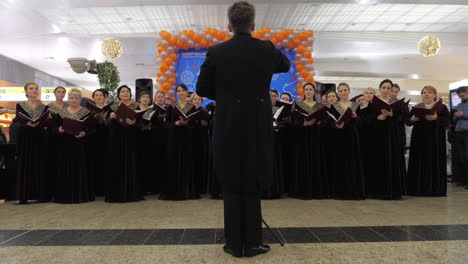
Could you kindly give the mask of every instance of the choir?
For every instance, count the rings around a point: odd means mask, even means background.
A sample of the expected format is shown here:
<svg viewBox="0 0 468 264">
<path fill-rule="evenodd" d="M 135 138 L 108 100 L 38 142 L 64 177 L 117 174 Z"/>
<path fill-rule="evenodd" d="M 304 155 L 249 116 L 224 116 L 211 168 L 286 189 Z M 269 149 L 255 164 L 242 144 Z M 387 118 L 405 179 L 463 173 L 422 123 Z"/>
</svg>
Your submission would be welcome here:
<svg viewBox="0 0 468 264">
<path fill-rule="evenodd" d="M 213 164 L 212 139 L 216 102 L 210 103 L 203 109 L 203 98 L 195 94 L 190 95 L 185 84 L 179 84 L 176 89 L 178 101 L 174 103 L 159 90 L 155 95 L 153 104 L 148 92 L 138 94 L 138 104 L 132 100 L 131 89 L 124 85 L 117 90 L 118 102 L 107 103 L 108 92 L 101 88 L 92 93 L 95 104 L 81 105 L 82 95 L 80 89 L 71 89 L 68 94 L 68 102 L 64 103 L 65 90 L 62 86 L 55 89 L 56 101 L 46 106 L 38 101 L 39 86 L 31 82 L 23 86 L 28 100 L 17 104 L 18 125 L 17 154 L 17 198 L 22 205 L 32 200 L 41 202 L 80 203 L 93 201 L 96 196 L 103 196 L 106 202 L 134 202 L 143 200 L 146 194 L 159 194 L 159 199 L 166 200 L 196 199 L 207 193 L 217 199 L 223 194 Z M 437 89 L 427 85 L 421 91 L 422 103 L 416 105 L 409 111 L 407 102 L 397 99 L 391 80 L 382 80 L 378 96 L 372 88 L 366 89 L 362 95 L 349 99 L 351 89 L 347 83 L 339 84 L 337 90 L 318 96 L 315 85 L 308 83 L 303 86 L 303 100 L 293 102 L 290 94 L 271 90 L 272 118 L 274 130 L 273 147 L 275 158 L 273 169 L 273 184 L 263 191 L 263 198 L 272 199 L 286 196 L 302 199 L 401 199 L 403 195 L 426 196 L 445 196 L 447 191 L 446 154 L 446 129 L 449 123 L 449 113 L 446 107 L 437 100 Z M 404 161 L 404 142 L 401 125 L 413 126 L 408 171 Z M 122 113 L 133 113 L 132 118 Z"/>
</svg>

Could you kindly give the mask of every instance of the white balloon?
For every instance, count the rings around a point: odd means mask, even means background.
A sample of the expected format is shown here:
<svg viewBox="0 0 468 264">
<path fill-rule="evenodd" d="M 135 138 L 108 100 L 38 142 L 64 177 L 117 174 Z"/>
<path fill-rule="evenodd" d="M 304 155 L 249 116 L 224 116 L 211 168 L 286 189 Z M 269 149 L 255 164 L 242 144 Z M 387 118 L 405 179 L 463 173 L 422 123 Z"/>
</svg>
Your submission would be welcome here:
<svg viewBox="0 0 468 264">
<path fill-rule="evenodd" d="M 194 45 L 194 48 L 198 50 L 202 47 L 200 46 L 198 43 Z"/>
<path fill-rule="evenodd" d="M 160 56 L 162 57 L 160 58 L 164 58 L 163 59 L 167 57 L 169 55 L 167 51 L 162 51 L 164 52 L 161 52 Z"/>
<path fill-rule="evenodd" d="M 299 53 L 296 53 L 295 56 L 296 59 L 299 59 L 303 56 Z"/>
<path fill-rule="evenodd" d="M 188 43 L 190 48 L 193 48 L 194 42 L 194 41 L 190 39 L 186 42 Z"/>
<path fill-rule="evenodd" d="M 292 51 L 296 53 L 297 52 L 297 48 L 293 48 Z"/>
<path fill-rule="evenodd" d="M 160 42 L 162 39 L 162 38 L 158 33 L 158 36 L 157 34 L 155 38 L 156 42 Z"/>
<path fill-rule="evenodd" d="M 185 41 L 189 38 L 184 34 L 182 34 L 180 37 L 181 40 Z"/>
<path fill-rule="evenodd" d="M 211 35 L 207 34 L 206 34 L 205 38 L 207 38 L 205 39 L 209 41 L 207 42 L 211 42 L 213 39 L 213 37 Z"/>
<path fill-rule="evenodd" d="M 301 58 L 300 61 L 303 65 L 304 64 L 308 62 L 309 61 L 305 58 Z"/>
<path fill-rule="evenodd" d="M 295 34 L 292 34 L 292 33 L 288 35 L 289 40 L 290 39 L 294 39 L 295 38 Z"/>
<path fill-rule="evenodd" d="M 283 46 L 287 46 L 289 42 L 287 41 L 289 40 L 284 39 L 286 40 L 284 40 L 281 42 Z"/>
<path fill-rule="evenodd" d="M 265 33 L 264 38 L 269 40 L 271 37 L 271 33 Z"/>
<path fill-rule="evenodd" d="M 312 70 L 314 68 L 312 64 L 306 64 L 305 68 L 308 70 Z"/>
<path fill-rule="evenodd" d="M 298 82 L 304 82 L 304 78 L 303 77 L 299 77 L 297 78 Z"/>
<path fill-rule="evenodd" d="M 176 67 L 174 65 L 170 65 L 169 68 L 169 70 L 174 71 L 175 71 Z"/>
<path fill-rule="evenodd" d="M 158 65 L 162 63 L 162 59 L 160 58 L 156 58 L 155 62 L 157 63 L 155 64 L 159 64 Z"/>
<path fill-rule="evenodd" d="M 175 52 L 174 51 L 174 47 L 170 46 L 172 47 L 168 47 L 167 50 L 169 53 Z"/>
<path fill-rule="evenodd" d="M 162 40 L 160 44 L 164 46 L 168 46 L 169 44 L 166 40 Z"/>
<path fill-rule="evenodd" d="M 161 76 L 159 79 L 160 82 L 164 82 L 168 80 L 167 79 L 165 76 Z"/>
<path fill-rule="evenodd" d="M 174 90 L 170 89 L 172 90 L 170 90 L 167 92 L 169 95 L 173 95 L 174 94 Z"/>
</svg>

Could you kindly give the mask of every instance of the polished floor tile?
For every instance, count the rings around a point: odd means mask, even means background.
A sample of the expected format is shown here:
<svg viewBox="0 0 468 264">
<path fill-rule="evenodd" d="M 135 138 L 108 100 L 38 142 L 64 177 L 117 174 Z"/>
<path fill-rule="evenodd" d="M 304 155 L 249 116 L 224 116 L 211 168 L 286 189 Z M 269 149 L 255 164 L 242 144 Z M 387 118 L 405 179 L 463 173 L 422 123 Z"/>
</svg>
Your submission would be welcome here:
<svg viewBox="0 0 468 264">
<path fill-rule="evenodd" d="M 339 229 L 351 237 L 356 241 L 359 242 L 381 242 L 390 241 L 389 239 L 381 235 L 370 228 L 368 227 L 340 227 Z"/>
<path fill-rule="evenodd" d="M 110 241 L 109 245 L 143 245 L 151 235 L 154 230 L 146 230 L 142 229 L 142 230 L 133 229 L 131 230 L 125 230 L 122 232 L 120 234 Z"/>
<path fill-rule="evenodd" d="M 145 242 L 145 245 L 176 245 L 180 242 L 185 230 L 183 229 L 161 229 L 159 230 L 155 230 Z"/>
<path fill-rule="evenodd" d="M 418 236 L 409 233 L 397 227 L 389 226 L 378 226 L 374 227 L 371 227 L 371 229 L 391 241 L 397 242 L 402 241 L 424 241 L 424 239 Z"/>
<path fill-rule="evenodd" d="M 355 240 L 351 237 L 338 228 L 334 227 L 330 228 L 308 228 L 309 231 L 315 236 L 316 236 L 319 241 L 323 243 L 330 243 L 351 242 L 355 242 Z"/>
</svg>

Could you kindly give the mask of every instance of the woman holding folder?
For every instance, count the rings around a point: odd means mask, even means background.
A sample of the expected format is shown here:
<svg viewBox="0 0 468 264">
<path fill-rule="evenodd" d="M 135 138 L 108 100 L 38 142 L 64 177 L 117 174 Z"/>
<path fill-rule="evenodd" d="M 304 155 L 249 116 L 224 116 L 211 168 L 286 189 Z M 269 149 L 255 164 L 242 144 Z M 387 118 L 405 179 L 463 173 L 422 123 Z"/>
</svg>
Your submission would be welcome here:
<svg viewBox="0 0 468 264">
<path fill-rule="evenodd" d="M 17 197 L 20 204 L 25 204 L 30 200 L 34 200 L 42 202 L 46 202 L 50 200 L 50 191 L 51 180 L 46 172 L 47 155 L 44 154 L 47 147 L 46 140 L 45 126 L 49 117 L 48 107 L 39 102 L 39 88 L 37 84 L 33 82 L 25 83 L 24 90 L 28 101 L 17 103 L 16 108 L 16 112 L 18 120 L 17 161 L 17 176 L 16 180 L 17 192 Z"/>
<path fill-rule="evenodd" d="M 203 104 L 203 98 L 196 94 L 195 92 L 192 96 L 192 103 L 194 106 L 196 111 L 200 111 L 197 118 L 194 120 L 193 135 L 194 161 L 195 176 L 197 180 L 198 190 L 199 193 L 207 193 L 208 175 L 209 155 L 208 128 L 210 116 L 209 116 L 207 111 L 200 106 Z"/>
<path fill-rule="evenodd" d="M 406 169 L 402 165 L 400 156 L 402 152 L 401 149 L 400 138 L 398 132 L 398 117 L 401 107 L 398 103 L 397 99 L 391 97 L 392 81 L 387 79 L 381 82 L 379 86 L 380 95 L 374 96 L 369 106 L 370 115 L 369 140 L 368 156 L 369 160 L 365 163 L 368 166 L 366 182 L 366 193 L 369 198 L 386 199 L 400 199 L 404 193 L 404 185 L 402 177 L 402 170 Z"/>
<path fill-rule="evenodd" d="M 119 103 L 114 103 L 111 107 L 111 113 L 107 122 L 109 129 L 109 159 L 111 163 L 105 182 L 105 201 L 122 203 L 127 202 L 133 202 L 143 200 L 141 188 L 141 178 L 137 171 L 138 161 L 138 140 L 139 130 L 136 125 L 135 111 L 138 106 L 131 99 L 131 91 L 128 86 L 124 85 L 117 88 L 117 96 L 120 101 Z"/>
<path fill-rule="evenodd" d="M 358 119 L 359 105 L 349 100 L 350 88 L 347 83 L 340 83 L 337 89 L 338 91 L 339 101 L 331 105 L 329 112 L 331 116 L 328 120 L 329 132 L 329 136 L 327 142 L 332 142 L 332 144 L 328 144 L 327 150 L 328 156 L 327 155 L 329 183 L 331 195 L 335 198 L 342 199 L 365 199 L 364 188 L 364 182 L 360 150 L 358 126 Z"/>
<path fill-rule="evenodd" d="M 94 200 L 93 180 L 88 172 L 87 159 L 86 136 L 89 135 L 94 128 L 91 124 L 95 124 L 94 122 L 90 122 L 94 117 L 92 113 L 87 109 L 80 106 L 82 95 L 80 89 L 73 88 L 69 91 L 68 98 L 69 105 L 65 107 L 55 115 L 52 124 L 51 129 L 57 133 L 57 143 L 59 147 L 57 150 L 57 156 L 56 177 L 53 195 L 55 203 L 80 203 L 92 201 Z"/>
<path fill-rule="evenodd" d="M 137 125 L 140 129 L 138 133 L 138 150 L 139 148 L 138 156 L 138 174 L 140 175 L 142 187 L 141 188 L 143 195 L 148 194 L 154 194 L 158 192 L 157 187 L 157 179 L 153 169 L 151 163 L 153 159 L 152 154 L 153 150 L 151 147 L 151 140 L 150 121 L 144 117 L 137 121 Z M 152 112 L 151 97 L 150 91 L 144 90 L 138 94 L 138 99 L 139 105 L 137 109 L 139 111 Z"/>
<path fill-rule="evenodd" d="M 433 86 L 426 86 L 421 90 L 422 103 L 415 105 L 410 112 L 411 117 L 406 124 L 413 127 L 411 138 L 410 154 L 408 168 L 408 194 L 416 196 L 446 196 L 447 186 L 446 139 L 446 129 L 448 128 L 450 116 L 447 107 L 443 104 L 441 100 L 436 101 L 437 91 Z"/>
<path fill-rule="evenodd" d="M 109 153 L 108 139 L 109 132 L 105 122 L 108 119 L 111 112 L 111 107 L 112 103 L 106 104 L 108 96 L 108 91 L 104 89 L 98 89 L 92 92 L 92 97 L 95 102 L 95 106 L 88 102 L 87 109 L 94 113 L 97 122 L 95 128 L 95 133 L 87 137 L 88 153 L 87 157 L 88 159 L 90 177 L 94 182 L 94 187 L 95 195 L 100 196 L 104 196 L 104 182 L 106 177 L 107 169 L 103 164 L 111 164 L 108 158 Z"/>
<path fill-rule="evenodd" d="M 199 185 L 198 187 L 195 171 L 195 166 L 194 162 L 196 153 L 193 146 L 193 134 L 194 120 L 187 117 L 197 111 L 193 105 L 187 101 L 188 92 L 187 87 L 183 84 L 179 84 L 176 88 L 178 101 L 172 105 L 169 115 L 171 126 L 171 130 L 169 133 L 169 143 L 168 152 L 169 150 L 170 172 L 166 175 L 164 175 L 160 197 L 163 200 L 183 200 L 200 198 L 199 193 Z"/>
<path fill-rule="evenodd" d="M 292 108 L 293 124 L 295 127 L 292 132 L 292 147 L 293 149 L 289 171 L 290 173 L 289 184 L 289 196 L 304 199 L 316 199 L 329 197 L 326 173 L 326 166 L 324 158 L 325 149 L 323 149 L 321 128 L 323 120 L 326 118 L 326 113 L 323 108 L 322 104 L 314 101 L 315 91 L 314 85 L 310 83 L 306 83 L 303 87 L 304 91 L 304 100 L 295 103 Z M 311 114 L 321 114 L 316 117 L 310 118 Z"/>
</svg>

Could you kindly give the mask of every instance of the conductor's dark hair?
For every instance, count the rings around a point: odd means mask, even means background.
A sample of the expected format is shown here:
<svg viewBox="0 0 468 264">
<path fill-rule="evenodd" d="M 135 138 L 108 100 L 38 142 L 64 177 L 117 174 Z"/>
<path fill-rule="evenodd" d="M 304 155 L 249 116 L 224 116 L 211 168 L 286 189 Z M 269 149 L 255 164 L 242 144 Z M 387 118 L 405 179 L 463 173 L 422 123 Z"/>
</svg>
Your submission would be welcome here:
<svg viewBox="0 0 468 264">
<path fill-rule="evenodd" d="M 385 79 L 380 83 L 379 88 L 380 89 L 384 83 L 390 83 L 390 84 L 393 88 L 393 82 L 389 79 Z"/>
<path fill-rule="evenodd" d="M 277 90 L 272 89 L 272 90 L 269 91 L 272 93 L 274 93 L 279 96 L 279 94 Z"/>
<path fill-rule="evenodd" d="M 104 97 L 108 97 L 109 93 L 106 89 L 103 89 L 102 88 L 94 90 L 92 94 L 92 98 L 94 98 L 94 97 L 96 93 L 96 92 L 100 92 L 102 93 Z"/>
<path fill-rule="evenodd" d="M 246 1 L 239 1 L 234 3 L 229 7 L 228 12 L 228 18 L 231 28 L 234 33 L 243 33 L 250 32 L 250 27 L 254 24 L 255 16 L 255 7 L 250 3 Z"/>
<path fill-rule="evenodd" d="M 176 92 L 179 87 L 185 90 L 186 91 L 188 91 L 188 89 L 186 85 L 182 83 L 180 85 L 179 83 L 176 87 Z"/>
<path fill-rule="evenodd" d="M 456 93 L 459 94 L 465 92 L 467 92 L 468 90 L 468 86 L 462 86 L 458 88 L 457 87 Z"/>
<path fill-rule="evenodd" d="M 131 94 L 132 96 L 131 90 L 127 85 L 124 85 L 120 86 L 117 90 L 117 96 L 120 101 L 120 94 L 123 89 L 128 89 L 131 97 Z"/>
</svg>

